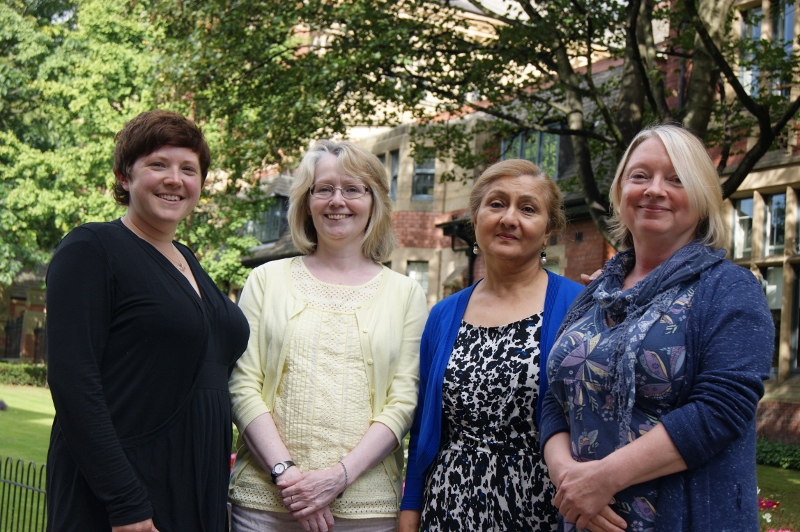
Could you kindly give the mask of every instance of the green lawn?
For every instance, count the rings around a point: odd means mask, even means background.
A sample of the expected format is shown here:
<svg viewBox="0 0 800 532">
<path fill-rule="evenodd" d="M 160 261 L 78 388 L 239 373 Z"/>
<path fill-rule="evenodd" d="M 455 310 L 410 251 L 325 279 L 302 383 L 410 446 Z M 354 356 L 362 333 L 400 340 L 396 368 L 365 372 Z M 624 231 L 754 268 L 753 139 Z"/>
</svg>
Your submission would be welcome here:
<svg viewBox="0 0 800 532">
<path fill-rule="evenodd" d="M 6 403 L 8 409 L 0 412 L 0 458 L 10 457 L 27 461 L 32 461 L 40 465 L 46 462 L 50 431 L 54 414 L 54 410 L 49 390 L 40 387 L 5 385 L 0 383 L 0 399 Z"/>
</svg>

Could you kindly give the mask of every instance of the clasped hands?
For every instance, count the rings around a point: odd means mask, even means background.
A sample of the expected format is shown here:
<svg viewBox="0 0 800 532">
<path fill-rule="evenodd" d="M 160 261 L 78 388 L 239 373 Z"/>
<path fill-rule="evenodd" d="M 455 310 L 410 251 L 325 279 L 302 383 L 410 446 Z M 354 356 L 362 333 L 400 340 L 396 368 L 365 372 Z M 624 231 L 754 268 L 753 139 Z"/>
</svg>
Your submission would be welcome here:
<svg viewBox="0 0 800 532">
<path fill-rule="evenodd" d="M 341 466 L 337 465 L 328 469 L 303 472 L 295 466 L 290 468 L 278 478 L 277 484 L 280 489 L 280 496 L 285 507 L 289 512 L 290 516 L 302 524 L 303 528 L 308 532 L 328 532 L 334 526 L 334 519 L 329 508 L 330 503 L 345 489 L 346 483 Z"/>
<path fill-rule="evenodd" d="M 616 490 L 606 474 L 602 472 L 598 461 L 590 462 L 572 462 L 569 467 L 560 471 L 553 480 L 558 489 L 553 502 L 567 522 L 572 523 L 580 530 L 587 530 L 591 532 L 624 532 L 627 526 L 625 520 L 615 512 L 611 507 Z"/>
</svg>

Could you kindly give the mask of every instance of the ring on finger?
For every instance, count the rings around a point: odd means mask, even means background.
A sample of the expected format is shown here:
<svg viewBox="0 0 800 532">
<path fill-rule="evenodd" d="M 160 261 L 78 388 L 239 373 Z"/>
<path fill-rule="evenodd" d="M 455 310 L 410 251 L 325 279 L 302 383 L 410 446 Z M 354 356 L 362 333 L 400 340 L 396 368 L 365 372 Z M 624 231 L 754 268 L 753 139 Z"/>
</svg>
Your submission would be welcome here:
<svg viewBox="0 0 800 532">
<path fill-rule="evenodd" d="M 293 495 L 290 495 L 290 503 L 292 504 L 294 503 L 293 499 Z"/>
</svg>

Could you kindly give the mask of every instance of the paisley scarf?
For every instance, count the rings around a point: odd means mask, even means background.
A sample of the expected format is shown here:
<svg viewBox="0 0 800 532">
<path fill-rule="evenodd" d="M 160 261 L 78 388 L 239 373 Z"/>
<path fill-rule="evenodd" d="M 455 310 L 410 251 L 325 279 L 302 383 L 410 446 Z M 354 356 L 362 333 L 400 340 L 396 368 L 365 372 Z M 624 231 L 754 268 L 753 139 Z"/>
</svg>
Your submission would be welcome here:
<svg viewBox="0 0 800 532">
<path fill-rule="evenodd" d="M 724 259 L 725 250 L 716 251 L 696 240 L 681 248 L 632 287 L 626 290 L 621 289 L 627 274 L 632 270 L 635 263 L 635 251 L 631 249 L 618 253 L 606 263 L 603 273 L 584 290 L 573 303 L 560 328 L 559 336 L 593 307 L 599 307 L 615 324 L 609 331 L 613 348 L 609 358 L 608 375 L 618 420 L 619 434 L 618 448 L 630 442 L 628 435 L 635 399 L 636 385 L 635 366 L 640 347 L 650 329 L 670 307 L 682 289 L 698 279 L 704 270 Z"/>
</svg>

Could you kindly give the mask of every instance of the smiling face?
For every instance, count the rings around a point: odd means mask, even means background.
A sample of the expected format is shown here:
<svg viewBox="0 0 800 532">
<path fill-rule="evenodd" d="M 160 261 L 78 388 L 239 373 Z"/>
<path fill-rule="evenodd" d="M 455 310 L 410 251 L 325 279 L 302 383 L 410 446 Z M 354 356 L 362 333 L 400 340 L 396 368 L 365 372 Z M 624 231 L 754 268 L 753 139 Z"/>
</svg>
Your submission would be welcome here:
<svg viewBox="0 0 800 532">
<path fill-rule="evenodd" d="M 534 261 L 538 264 L 539 255 L 549 236 L 548 223 L 549 215 L 546 201 L 540 182 L 530 175 L 500 177 L 487 186 L 475 219 L 475 233 L 478 244 L 487 261 L 495 259 L 518 260 L 523 262 Z"/>
<path fill-rule="evenodd" d="M 700 215 L 692 205 L 685 189 L 661 140 L 655 136 L 645 140 L 631 153 L 621 177 L 619 210 L 621 219 L 630 232 L 635 246 L 644 243 L 659 243 L 663 249 L 676 250 L 693 240 L 700 220 Z"/>
<path fill-rule="evenodd" d="M 363 185 L 363 181 L 345 174 L 336 156 L 331 154 L 325 154 L 316 165 L 314 185 L 321 185 L 325 184 L 336 187 L 332 197 L 326 199 L 318 198 L 313 195 L 309 195 L 309 209 L 313 224 L 317 233 L 318 249 L 328 246 L 336 247 L 349 246 L 356 246 L 360 249 L 362 240 L 369 221 L 372 209 L 373 199 L 372 195 L 369 191 L 362 197 L 354 199 L 345 199 L 342 195 L 340 188 L 349 185 Z"/>
<path fill-rule="evenodd" d="M 201 185 L 201 173 L 198 155 L 189 148 L 170 146 L 162 146 L 151 153 L 138 158 L 131 169 L 128 178 L 118 176 L 119 183 L 130 195 L 127 215 L 139 228 L 148 232 L 155 231 L 173 234 L 179 222 L 191 213 L 199 201 Z"/>
</svg>

